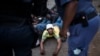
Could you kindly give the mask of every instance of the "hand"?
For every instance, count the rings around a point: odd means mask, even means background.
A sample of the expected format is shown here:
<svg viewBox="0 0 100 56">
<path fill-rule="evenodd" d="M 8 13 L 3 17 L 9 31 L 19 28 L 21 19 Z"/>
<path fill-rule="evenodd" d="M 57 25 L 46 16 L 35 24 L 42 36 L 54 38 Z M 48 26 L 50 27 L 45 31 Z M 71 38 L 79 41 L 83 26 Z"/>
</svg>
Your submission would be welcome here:
<svg viewBox="0 0 100 56">
<path fill-rule="evenodd" d="M 67 37 L 67 29 L 62 29 L 60 32 L 60 37 Z"/>
<path fill-rule="evenodd" d="M 60 32 L 61 41 L 64 42 L 66 42 L 67 37 L 67 33 L 66 35 L 67 31 L 66 29 L 64 30 L 63 28 Z"/>
</svg>

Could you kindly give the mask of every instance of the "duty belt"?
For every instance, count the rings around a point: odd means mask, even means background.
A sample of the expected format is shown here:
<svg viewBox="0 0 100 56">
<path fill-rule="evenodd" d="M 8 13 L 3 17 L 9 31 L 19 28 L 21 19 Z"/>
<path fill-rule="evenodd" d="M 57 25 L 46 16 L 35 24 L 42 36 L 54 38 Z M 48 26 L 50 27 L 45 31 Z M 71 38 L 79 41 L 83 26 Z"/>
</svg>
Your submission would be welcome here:
<svg viewBox="0 0 100 56">
<path fill-rule="evenodd" d="M 79 16 L 80 17 L 75 17 L 73 21 L 72 21 L 70 25 L 73 26 L 71 25 L 75 25 L 81 23 L 82 23 L 82 19 L 81 19 L 83 16 L 83 20 L 87 20 L 87 21 L 94 18 L 96 15 L 97 17 L 97 13 L 95 12 L 91 12 L 91 13 Z"/>
</svg>

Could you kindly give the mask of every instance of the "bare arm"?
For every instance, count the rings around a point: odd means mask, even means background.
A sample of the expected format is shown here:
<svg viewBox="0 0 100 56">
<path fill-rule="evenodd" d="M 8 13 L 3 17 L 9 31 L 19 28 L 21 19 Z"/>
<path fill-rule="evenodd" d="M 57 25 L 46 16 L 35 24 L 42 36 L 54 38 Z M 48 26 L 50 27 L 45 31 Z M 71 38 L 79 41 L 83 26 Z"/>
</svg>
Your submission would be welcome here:
<svg viewBox="0 0 100 56">
<path fill-rule="evenodd" d="M 64 16 L 63 20 L 63 24 L 60 35 L 62 36 L 60 37 L 65 37 L 65 36 L 67 32 L 66 32 L 68 28 L 74 17 L 76 12 L 77 6 L 78 1 L 72 1 L 66 4 L 65 5 Z"/>
</svg>

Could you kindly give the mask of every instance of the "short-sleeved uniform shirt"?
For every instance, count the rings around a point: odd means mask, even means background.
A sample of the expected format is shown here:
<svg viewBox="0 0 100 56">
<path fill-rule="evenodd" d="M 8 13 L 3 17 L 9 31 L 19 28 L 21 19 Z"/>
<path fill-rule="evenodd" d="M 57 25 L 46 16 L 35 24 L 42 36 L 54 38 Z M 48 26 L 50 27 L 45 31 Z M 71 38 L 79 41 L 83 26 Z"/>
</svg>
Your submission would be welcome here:
<svg viewBox="0 0 100 56">
<path fill-rule="evenodd" d="M 50 38 L 55 37 L 53 38 L 59 39 L 60 38 L 59 34 L 60 30 L 58 26 L 54 26 L 53 34 L 51 35 L 50 36 L 47 30 L 44 30 L 43 34 L 42 35 L 42 41 L 47 40 L 45 39 Z"/>
<path fill-rule="evenodd" d="M 83 12 L 87 14 L 88 14 L 94 11 L 95 11 L 97 10 L 93 7 L 92 2 L 92 0 L 79 0 L 78 3 L 76 14 L 81 13 L 79 12 Z M 63 18 L 64 10 L 64 4 L 66 4 L 72 1 L 73 0 L 55 0 L 58 10 L 58 11 L 61 17 L 62 16 Z"/>
</svg>

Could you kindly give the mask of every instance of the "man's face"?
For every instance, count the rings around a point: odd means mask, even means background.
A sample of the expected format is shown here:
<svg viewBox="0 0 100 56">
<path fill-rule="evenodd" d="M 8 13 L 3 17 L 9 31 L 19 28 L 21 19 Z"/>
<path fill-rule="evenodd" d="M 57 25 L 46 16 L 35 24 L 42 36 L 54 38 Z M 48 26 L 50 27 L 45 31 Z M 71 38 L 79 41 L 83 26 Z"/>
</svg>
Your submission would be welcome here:
<svg viewBox="0 0 100 56">
<path fill-rule="evenodd" d="M 53 33 L 53 29 L 51 28 L 49 29 L 47 29 L 48 32 L 51 36 Z"/>
</svg>

